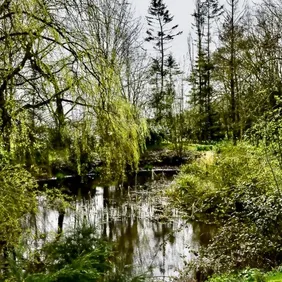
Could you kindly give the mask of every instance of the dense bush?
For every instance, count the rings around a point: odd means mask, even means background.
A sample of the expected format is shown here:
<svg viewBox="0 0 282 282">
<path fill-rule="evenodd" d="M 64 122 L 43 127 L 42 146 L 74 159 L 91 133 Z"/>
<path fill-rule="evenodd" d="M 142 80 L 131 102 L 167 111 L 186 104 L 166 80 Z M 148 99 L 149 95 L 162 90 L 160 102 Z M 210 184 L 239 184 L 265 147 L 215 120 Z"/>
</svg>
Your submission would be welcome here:
<svg viewBox="0 0 282 282">
<path fill-rule="evenodd" d="M 223 146 L 217 146 L 214 152 L 205 155 L 197 161 L 187 165 L 183 166 L 180 173 L 171 187 L 167 192 L 174 202 L 180 206 L 191 215 L 192 219 L 196 218 L 202 221 L 206 218 L 209 222 L 223 218 L 229 217 L 233 212 L 240 211 L 241 207 L 240 198 L 245 191 L 245 187 L 252 187 L 252 191 L 247 193 L 258 193 L 264 195 L 272 194 L 276 189 L 276 184 L 273 178 L 270 168 L 259 151 L 250 146 L 244 144 L 234 147 L 228 144 Z"/>
<path fill-rule="evenodd" d="M 137 275 L 133 276 L 124 269 L 119 269 L 113 257 L 112 244 L 103 239 L 98 237 L 94 228 L 87 225 L 82 226 L 69 231 L 58 236 L 52 241 L 47 242 L 38 248 L 33 248 L 36 246 L 25 246 L 15 248 L 13 252 L 10 253 L 6 276 L 4 281 L 47 282 L 119 282 L 136 282 L 145 281 L 145 275 Z"/>
<path fill-rule="evenodd" d="M 203 281 L 212 273 L 222 273 L 234 270 L 243 269 L 247 267 L 269 269 L 282 263 L 282 200 L 277 180 L 279 176 L 279 167 L 273 159 L 269 165 L 260 151 L 244 144 L 235 147 L 228 145 L 217 147 L 217 151 L 212 154 L 203 156 L 198 162 L 185 166 L 168 193 L 172 196 L 173 200 L 187 212 L 190 218 L 205 222 L 218 224 L 217 232 L 208 246 L 199 250 L 199 256 L 188 266 L 200 276 L 199 281 Z M 272 177 L 274 170 L 276 178 Z"/>
<path fill-rule="evenodd" d="M 46 243 L 40 248 L 35 248 L 31 246 L 22 247 L 22 248 L 17 247 L 11 255 L 9 261 L 8 274 L 5 281 L 44 281 L 48 282 L 65 281 L 101 281 L 101 277 L 105 275 L 112 267 L 110 260 L 111 253 L 107 243 L 96 236 L 93 228 L 84 226 L 68 232 L 52 241 Z"/>
<path fill-rule="evenodd" d="M 270 281 L 277 282 L 281 282 L 282 280 L 282 276 L 281 267 L 278 268 L 266 273 L 258 269 L 255 269 L 247 268 L 241 271 L 232 273 L 228 273 L 220 275 L 215 275 L 207 280 L 209 281 L 207 282 L 272 282 Z"/>
<path fill-rule="evenodd" d="M 209 279 L 208 281 L 211 282 L 263 282 L 267 281 L 266 279 L 266 275 L 259 270 L 257 269 L 247 269 L 235 274 L 224 274 L 219 276 L 215 276 Z"/>
<path fill-rule="evenodd" d="M 208 274 L 212 272 L 219 273 L 227 272 L 233 270 L 243 269 L 249 267 L 265 269 L 269 269 L 282 263 L 282 240 L 281 236 L 282 218 L 282 200 L 277 201 L 270 197 L 266 199 L 261 195 L 242 202 L 244 207 L 242 211 L 234 214 L 220 226 L 216 234 L 208 246 L 200 250 L 200 255 L 197 260 L 192 263 L 192 266 L 199 271 Z"/>
</svg>

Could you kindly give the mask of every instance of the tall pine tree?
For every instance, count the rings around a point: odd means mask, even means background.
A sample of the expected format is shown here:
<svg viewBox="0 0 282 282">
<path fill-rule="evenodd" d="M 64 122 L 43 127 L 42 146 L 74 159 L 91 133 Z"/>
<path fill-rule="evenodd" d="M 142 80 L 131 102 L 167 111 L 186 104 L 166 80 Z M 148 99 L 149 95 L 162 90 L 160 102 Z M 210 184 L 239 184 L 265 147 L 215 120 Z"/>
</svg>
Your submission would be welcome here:
<svg viewBox="0 0 282 282">
<path fill-rule="evenodd" d="M 211 46 L 212 38 L 211 34 L 213 21 L 221 15 L 223 11 L 223 7 L 219 4 L 218 0 L 196 0 L 196 7 L 193 16 L 195 21 L 194 25 L 196 32 L 196 41 L 197 55 L 190 80 L 193 87 L 192 92 L 192 102 L 197 109 L 196 136 L 199 141 L 214 140 L 214 115 L 212 107 L 213 93 L 211 82 L 211 73 L 213 68 L 213 64 L 211 60 Z"/>
<path fill-rule="evenodd" d="M 163 109 L 164 105 L 161 103 L 164 99 L 165 95 L 165 78 L 168 73 L 165 66 L 166 52 L 169 48 L 168 44 L 175 38 L 175 36 L 179 35 L 183 32 L 177 32 L 178 25 L 172 25 L 173 17 L 162 0 L 152 0 L 150 4 L 148 12 L 147 21 L 149 27 L 147 31 L 147 37 L 144 39 L 148 42 L 153 42 L 154 48 L 157 52 L 156 56 L 152 61 L 152 67 L 151 69 L 154 73 L 154 91 L 152 105 L 156 112 L 155 115 L 156 120 L 158 121 L 162 119 Z"/>
</svg>

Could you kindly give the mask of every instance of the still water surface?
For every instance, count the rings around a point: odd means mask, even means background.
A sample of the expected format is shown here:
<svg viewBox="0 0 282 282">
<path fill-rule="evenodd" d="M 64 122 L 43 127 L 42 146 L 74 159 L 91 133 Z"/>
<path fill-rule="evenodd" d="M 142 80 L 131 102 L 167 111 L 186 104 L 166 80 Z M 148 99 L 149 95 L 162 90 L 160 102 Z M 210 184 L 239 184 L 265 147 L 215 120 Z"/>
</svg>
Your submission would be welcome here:
<svg viewBox="0 0 282 282">
<path fill-rule="evenodd" d="M 63 215 L 54 209 L 47 208 L 45 204 L 40 204 L 39 209 L 40 211 L 36 218 L 36 227 L 39 232 L 49 233 L 51 232 L 56 233 L 58 229 L 58 221 L 62 226 L 63 230 L 73 228 L 83 221 L 93 225 L 96 229 L 98 234 L 106 237 L 109 241 L 114 242 L 115 248 L 119 262 L 128 268 L 129 271 L 140 274 L 146 272 L 165 281 L 172 277 L 177 275 L 184 265 L 184 261 L 190 261 L 194 256 L 194 252 L 201 244 L 205 244 L 209 238 L 210 231 L 207 226 L 191 223 L 187 223 L 176 209 L 169 208 L 167 199 L 159 194 L 156 195 L 156 190 L 164 189 L 168 182 L 159 179 L 159 182 L 151 182 L 141 186 L 137 185 L 133 188 L 101 187 L 91 183 L 92 189 L 85 189 L 85 184 L 82 188 L 77 189 L 77 194 L 73 203 L 73 207 L 66 210 Z"/>
</svg>

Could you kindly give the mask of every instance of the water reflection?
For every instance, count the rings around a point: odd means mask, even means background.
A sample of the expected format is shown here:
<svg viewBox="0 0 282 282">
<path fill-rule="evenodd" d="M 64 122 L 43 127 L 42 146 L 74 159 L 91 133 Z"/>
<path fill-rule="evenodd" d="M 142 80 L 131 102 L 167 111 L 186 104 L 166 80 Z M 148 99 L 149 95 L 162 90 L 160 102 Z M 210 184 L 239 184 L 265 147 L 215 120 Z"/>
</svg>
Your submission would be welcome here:
<svg viewBox="0 0 282 282">
<path fill-rule="evenodd" d="M 171 210 L 167 214 L 167 201 L 160 199 L 156 202 L 156 198 L 152 196 L 152 191 L 147 184 L 145 189 L 139 188 L 120 189 L 116 187 L 93 187 L 91 193 L 79 190 L 73 203 L 73 207 L 61 212 L 54 210 L 48 209 L 43 200 L 39 207 L 40 212 L 31 224 L 36 227 L 37 232 L 53 232 L 55 235 L 58 231 L 73 228 L 83 221 L 86 221 L 96 227 L 97 233 L 105 237 L 110 241 L 115 243 L 115 248 L 117 261 L 124 266 L 127 265 L 129 271 L 138 273 L 143 272 L 148 272 L 157 277 L 162 277 L 164 280 L 169 277 L 176 276 L 183 266 L 183 256 L 187 262 L 192 259 L 194 255 L 194 250 L 198 250 L 199 244 L 204 244 L 208 237 L 205 228 L 195 224 L 188 224 L 182 219 L 177 210 Z"/>
</svg>

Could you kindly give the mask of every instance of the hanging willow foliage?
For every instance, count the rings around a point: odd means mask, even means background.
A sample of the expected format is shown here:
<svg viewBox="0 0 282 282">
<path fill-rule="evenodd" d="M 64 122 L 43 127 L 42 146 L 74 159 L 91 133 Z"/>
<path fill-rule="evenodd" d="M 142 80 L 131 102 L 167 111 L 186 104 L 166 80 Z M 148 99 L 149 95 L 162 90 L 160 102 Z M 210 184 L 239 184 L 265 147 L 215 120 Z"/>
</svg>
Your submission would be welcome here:
<svg viewBox="0 0 282 282">
<path fill-rule="evenodd" d="M 73 0 L 66 4 L 55 1 L 13 0 L 7 2 L 9 13 L 0 10 L 0 34 L 2 38 L 0 45 L 0 54 L 3 59 L 0 72 L 0 128 L 2 132 L 3 154 L 14 163 L 25 164 L 29 170 L 33 165 L 40 166 L 46 173 L 48 166 L 54 168 L 52 172 L 75 170 L 80 174 L 87 172 L 98 159 L 108 178 L 120 178 L 128 168 L 136 169 L 147 132 L 146 124 L 135 107 L 130 104 L 122 94 L 122 70 L 126 61 L 124 55 L 136 36 L 131 23 L 127 2 L 121 7 L 118 2 L 105 1 L 100 3 L 106 10 L 98 9 L 95 1 L 82 2 Z M 115 19 L 117 8 L 123 17 Z M 122 26 L 123 30 L 116 30 Z"/>
<path fill-rule="evenodd" d="M 4 245 L 17 243 L 22 230 L 22 219 L 24 215 L 36 212 L 37 206 L 36 192 L 37 184 L 31 174 L 19 165 L 5 165 L 0 172 L 0 183 L 1 187 L 0 192 L 0 236 L 1 240 L 0 249 L 0 254 L 3 250 Z"/>
<path fill-rule="evenodd" d="M 146 126 L 144 122 L 136 122 L 133 108 L 127 102 L 120 99 L 115 102 L 113 112 L 109 113 L 104 111 L 100 112 L 97 119 L 97 133 L 99 136 L 99 154 L 105 165 L 105 172 L 108 176 L 113 177 L 117 176 L 116 173 L 123 177 L 126 167 L 128 166 L 136 170 L 138 165 L 140 155 L 140 151 L 144 145 L 142 136 L 144 136 L 146 132 Z"/>
<path fill-rule="evenodd" d="M 120 172 L 124 173 L 124 170 L 128 164 L 132 169 L 137 169 L 140 154 L 140 150 L 144 145 L 144 141 L 146 134 L 146 126 L 144 121 L 138 119 L 137 111 L 122 97 L 120 80 L 117 74 L 118 72 L 113 65 L 109 65 L 101 64 L 101 73 L 103 73 L 103 79 L 96 86 L 96 92 L 100 94 L 97 101 L 99 106 L 95 107 L 97 119 L 97 133 L 100 138 L 99 141 L 99 152 L 105 163 L 106 171 L 111 174 L 115 172 Z"/>
<path fill-rule="evenodd" d="M 85 80 L 83 88 L 85 93 L 87 93 L 89 103 L 91 103 L 84 112 L 82 121 L 76 124 L 73 136 L 74 140 L 76 157 L 78 161 L 83 154 L 87 153 L 92 158 L 98 157 L 102 162 L 103 172 L 103 178 L 118 179 L 123 178 L 127 169 L 137 170 L 140 154 L 145 145 L 145 139 L 147 135 L 147 128 L 145 120 L 141 118 L 136 108 L 123 98 L 122 93 L 120 78 L 115 68 L 114 64 L 108 64 L 106 60 L 101 59 L 99 67 L 99 81 Z"/>
</svg>

